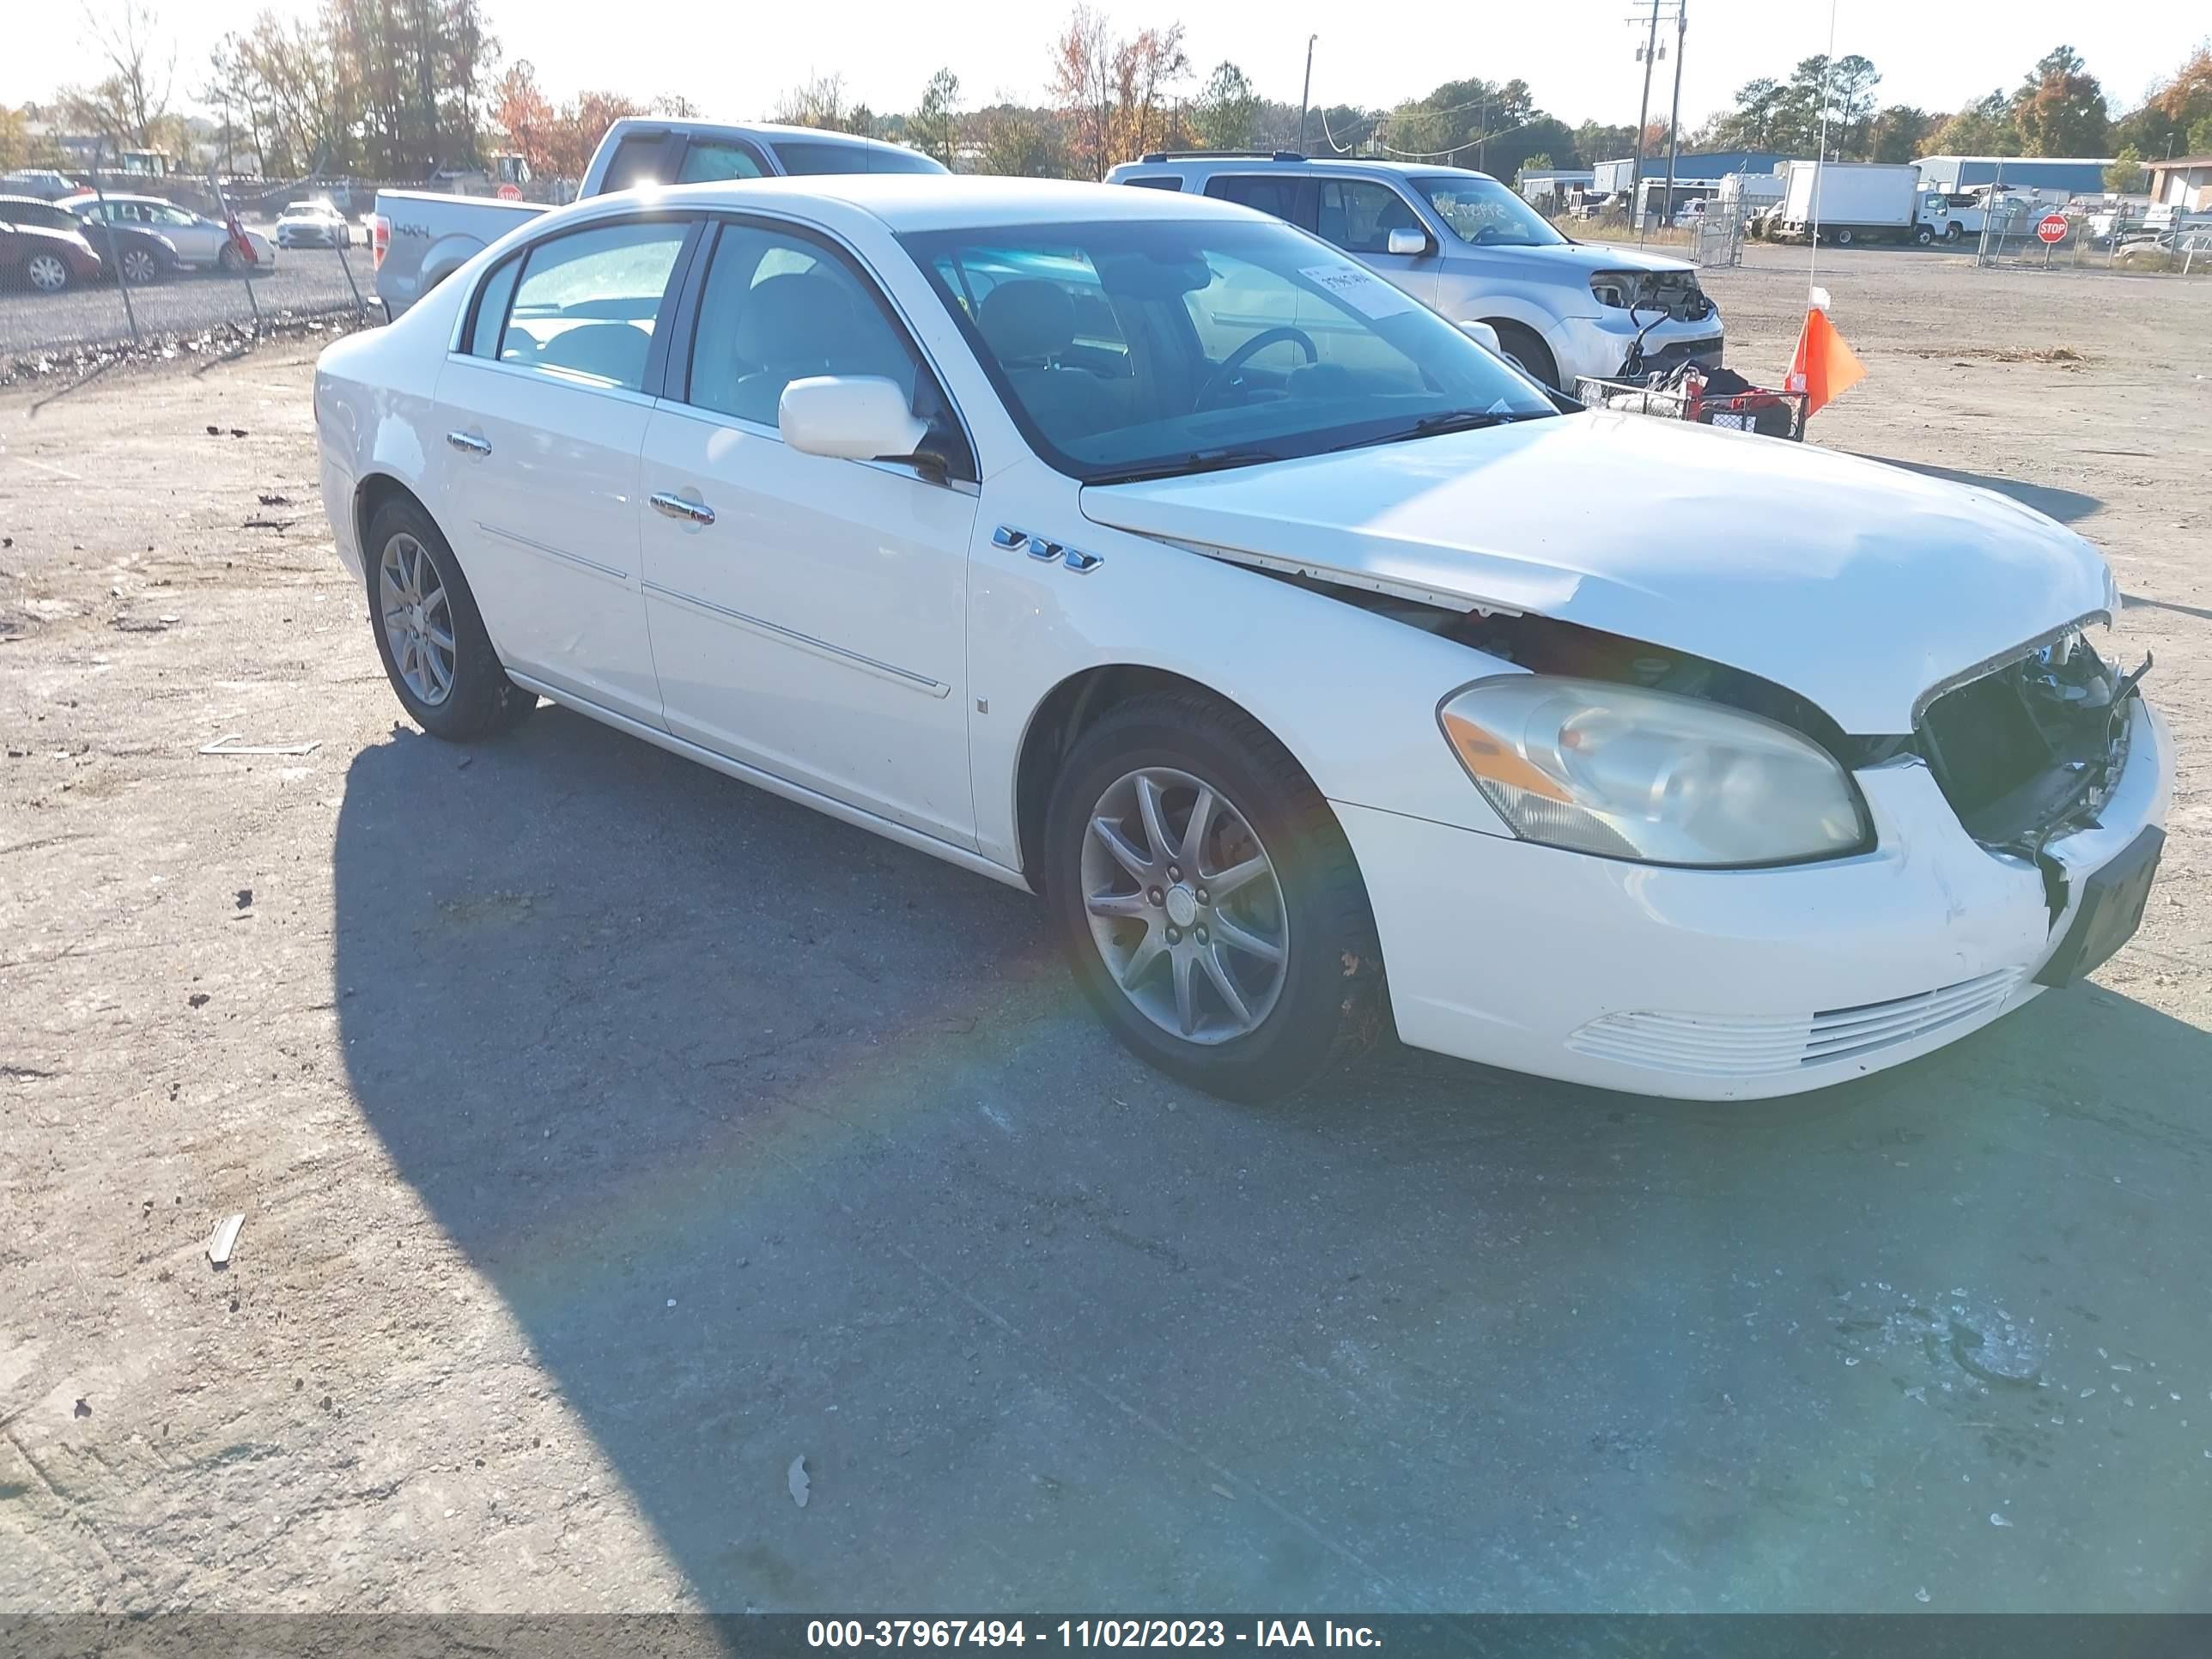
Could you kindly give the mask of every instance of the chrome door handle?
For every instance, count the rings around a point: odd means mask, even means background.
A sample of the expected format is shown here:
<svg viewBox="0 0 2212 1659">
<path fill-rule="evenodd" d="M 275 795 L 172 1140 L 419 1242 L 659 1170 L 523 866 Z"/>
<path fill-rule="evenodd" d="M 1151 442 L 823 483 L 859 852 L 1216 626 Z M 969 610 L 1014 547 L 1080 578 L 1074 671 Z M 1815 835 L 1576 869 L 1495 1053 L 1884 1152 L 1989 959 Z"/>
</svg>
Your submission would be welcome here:
<svg viewBox="0 0 2212 1659">
<path fill-rule="evenodd" d="M 470 433 L 456 430 L 447 432 L 447 441 L 454 448 L 478 456 L 489 455 L 493 447 L 489 439 Z"/>
<path fill-rule="evenodd" d="M 651 504 L 664 515 L 702 526 L 712 525 L 715 520 L 715 512 L 704 503 L 668 492 L 653 494 L 650 498 Z"/>
</svg>

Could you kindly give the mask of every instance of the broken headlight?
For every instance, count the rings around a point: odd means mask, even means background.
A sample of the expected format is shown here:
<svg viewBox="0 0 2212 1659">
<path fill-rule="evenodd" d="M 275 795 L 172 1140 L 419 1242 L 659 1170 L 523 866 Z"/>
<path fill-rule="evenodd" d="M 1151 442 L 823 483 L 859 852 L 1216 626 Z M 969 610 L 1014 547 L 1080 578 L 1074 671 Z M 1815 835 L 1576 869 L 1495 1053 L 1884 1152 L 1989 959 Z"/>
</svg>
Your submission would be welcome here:
<svg viewBox="0 0 2212 1659">
<path fill-rule="evenodd" d="M 1840 763 L 1811 739 L 1779 722 L 1692 698 L 1604 682 L 1539 675 L 1512 675 L 1477 682 L 1447 698 L 1437 713 L 1443 732 L 1477 786 L 1521 838 L 1572 850 L 1655 864 L 1716 867 L 1782 864 L 1841 856 L 1870 845 L 1870 827 L 1859 792 Z"/>
<path fill-rule="evenodd" d="M 1590 289 L 1601 305 L 1610 309 L 1626 309 L 1644 301 L 1643 274 L 1636 271 L 1598 271 L 1589 277 Z"/>
</svg>

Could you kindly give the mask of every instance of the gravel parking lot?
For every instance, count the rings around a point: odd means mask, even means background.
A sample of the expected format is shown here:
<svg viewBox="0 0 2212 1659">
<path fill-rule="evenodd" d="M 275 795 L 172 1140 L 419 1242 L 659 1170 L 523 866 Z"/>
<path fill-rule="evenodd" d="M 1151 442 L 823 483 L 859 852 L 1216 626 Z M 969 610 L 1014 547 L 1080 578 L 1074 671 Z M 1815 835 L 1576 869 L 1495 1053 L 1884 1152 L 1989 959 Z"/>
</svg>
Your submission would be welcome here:
<svg viewBox="0 0 2212 1659">
<path fill-rule="evenodd" d="M 1073 1001 L 1033 902 L 553 709 L 492 748 L 449 749 L 402 722 L 317 503 L 305 347 L 0 393 L 0 1610 L 1219 1609 L 2212 1609 L 2202 1524 L 2212 1500 L 2212 1283 L 2204 1078 L 2212 1072 L 2212 587 L 2203 559 L 2212 511 L 2212 291 L 2156 279 L 2004 271 L 1904 252 L 1824 256 L 1822 279 L 1872 378 L 1813 425 L 1820 442 L 2009 490 L 2106 547 L 2127 597 L 2124 647 L 2176 726 L 2182 767 L 2164 875 L 2142 934 L 2100 974 L 1922 1063 L 1815 1096 L 1732 1108 L 1620 1097 L 1392 1051 L 1289 1106 L 1258 1111 L 1187 1092 L 1127 1060 Z M 1755 248 L 1750 267 L 1711 275 L 1745 372 L 1778 374 L 1803 302 L 1802 257 Z M 208 1235 L 229 1213 L 246 1218 L 229 1268 L 210 1267 Z M 1715 501 L 1715 537 L 1769 535 Z M 222 736 L 304 753 L 201 754 Z"/>
<path fill-rule="evenodd" d="M 264 317 L 325 315 L 354 311 L 357 304 L 338 251 L 317 248 L 283 249 L 274 269 L 253 277 L 251 300 L 243 278 L 213 272 L 175 274 L 155 284 L 131 287 L 131 298 L 142 333 L 148 337 L 195 334 L 233 324 L 249 325 L 257 303 Z M 60 295 L 46 295 L 20 287 L 0 287 L 0 363 L 68 348 L 130 340 L 131 330 L 122 295 L 112 281 L 76 284 Z M 357 246 L 343 255 L 364 297 L 374 300 L 374 275 L 368 249 Z"/>
</svg>

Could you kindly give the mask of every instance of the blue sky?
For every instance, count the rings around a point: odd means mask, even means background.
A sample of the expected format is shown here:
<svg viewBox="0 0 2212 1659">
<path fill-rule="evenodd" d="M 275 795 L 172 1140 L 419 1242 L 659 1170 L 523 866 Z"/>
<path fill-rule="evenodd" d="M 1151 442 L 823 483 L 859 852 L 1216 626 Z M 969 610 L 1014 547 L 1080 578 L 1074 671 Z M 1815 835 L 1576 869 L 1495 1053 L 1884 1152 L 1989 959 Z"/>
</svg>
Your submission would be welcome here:
<svg viewBox="0 0 2212 1659">
<path fill-rule="evenodd" d="M 763 117 L 781 91 L 818 74 L 841 73 L 849 95 L 881 110 L 911 108 L 933 70 L 947 64 L 961 76 L 967 101 L 1043 99 L 1048 41 L 1066 12 L 1048 0 L 967 0 L 952 7 L 842 2 L 706 7 L 669 0 L 625 0 L 623 30 L 606 28 L 607 6 L 575 0 L 484 0 L 507 56 L 530 58 L 556 94 L 592 85 L 640 96 L 680 93 L 711 115 Z M 1551 0 L 1534 5 L 1487 0 L 1403 0 L 1387 8 L 1362 9 L 1318 1 L 1133 0 L 1103 8 L 1123 29 L 1181 20 L 1200 74 L 1225 58 L 1237 61 L 1269 96 L 1297 99 L 1307 34 L 1316 33 L 1315 101 L 1386 104 L 1463 76 L 1526 78 L 1543 107 L 1567 120 L 1633 121 L 1641 85 L 1630 0 Z M 2099 7 L 2066 0 L 1839 0 L 1835 49 L 1869 56 L 1883 72 L 1881 99 L 1943 110 L 2020 78 L 2034 58 L 2062 41 L 2080 50 L 2119 106 L 2130 106 L 2212 28 L 2202 1 L 2148 0 Z M 1799 58 L 1827 48 L 1831 17 L 1826 0 L 1691 0 L 1682 108 L 1690 125 L 1727 103 L 1735 87 L 1757 74 L 1784 75 Z M 0 61 L 0 101 L 20 102 L 99 73 L 81 11 L 70 3 L 17 6 Z M 179 93 L 199 83 L 210 46 L 248 16 L 251 0 L 154 0 L 160 34 L 177 50 Z M 1655 114 L 1664 112 L 1672 51 L 1654 87 Z M 276 0 L 279 14 L 309 14 L 314 0 Z"/>
</svg>

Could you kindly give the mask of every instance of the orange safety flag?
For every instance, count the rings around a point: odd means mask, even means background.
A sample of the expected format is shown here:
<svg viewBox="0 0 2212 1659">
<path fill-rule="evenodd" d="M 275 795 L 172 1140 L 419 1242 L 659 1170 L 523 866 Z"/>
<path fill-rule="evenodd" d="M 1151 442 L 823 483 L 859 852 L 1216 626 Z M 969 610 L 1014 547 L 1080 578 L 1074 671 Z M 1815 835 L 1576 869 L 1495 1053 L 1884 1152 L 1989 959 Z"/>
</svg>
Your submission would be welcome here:
<svg viewBox="0 0 2212 1659">
<path fill-rule="evenodd" d="M 1807 394 L 1806 418 L 1864 378 L 1867 370 L 1831 323 L 1824 310 L 1816 306 L 1809 307 L 1785 381 L 1786 391 Z"/>
</svg>

